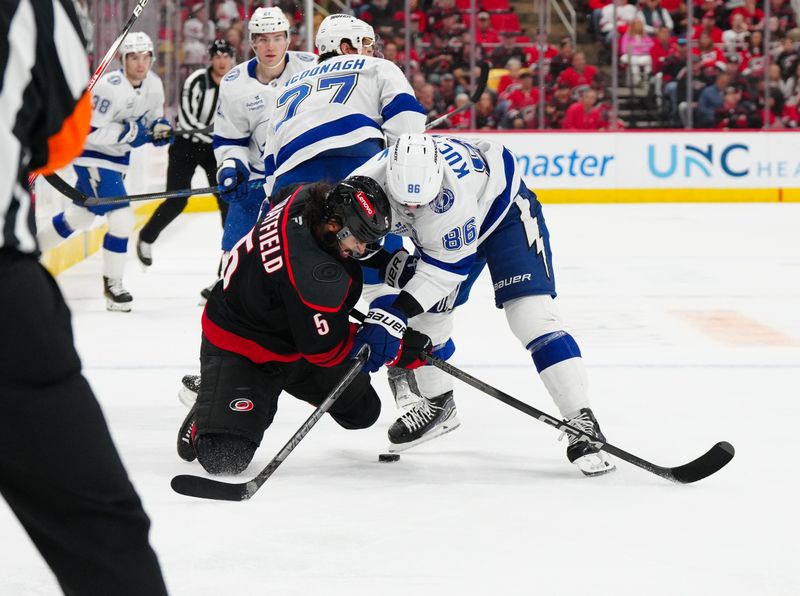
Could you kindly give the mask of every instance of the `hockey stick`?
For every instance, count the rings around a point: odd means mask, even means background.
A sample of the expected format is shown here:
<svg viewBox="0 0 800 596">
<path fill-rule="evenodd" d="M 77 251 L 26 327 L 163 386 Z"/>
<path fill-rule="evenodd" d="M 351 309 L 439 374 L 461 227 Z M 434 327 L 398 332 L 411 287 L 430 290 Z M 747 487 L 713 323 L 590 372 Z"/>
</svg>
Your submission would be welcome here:
<svg viewBox="0 0 800 596">
<path fill-rule="evenodd" d="M 369 355 L 369 349 L 366 345 L 361 348 L 351 366 L 339 382 L 264 469 L 252 480 L 242 483 L 227 483 L 204 477 L 189 475 L 179 475 L 174 477 L 171 482 L 172 489 L 179 494 L 200 498 L 230 501 L 244 501 L 252 497 L 291 453 L 316 423 L 329 409 L 361 371 Z"/>
<path fill-rule="evenodd" d="M 103 74 L 120 46 L 147 4 L 150 0 L 137 0 L 137 4 L 134 8 L 132 13 L 120 34 L 112 44 L 90 79 L 87 85 L 87 91 L 91 91 L 97 81 Z M 31 188 L 37 177 L 36 175 L 31 175 L 28 181 Z"/>
<path fill-rule="evenodd" d="M 677 467 L 662 467 L 642 459 L 607 442 L 601 441 L 585 432 L 543 412 L 505 393 L 432 355 L 425 353 L 424 357 L 427 362 L 460 380 L 518 410 L 578 439 L 585 441 L 609 454 L 668 480 L 682 484 L 693 483 L 714 474 L 733 459 L 735 451 L 730 443 L 723 441 L 716 444 L 707 452 L 693 461 Z"/>
<path fill-rule="evenodd" d="M 69 199 L 81 206 L 87 207 L 159 199 L 185 198 L 196 195 L 217 194 L 222 192 L 222 188 L 219 186 L 148 193 L 127 196 L 103 197 L 96 197 L 87 195 L 75 188 L 55 174 L 45 176 L 45 179 L 57 190 Z M 264 184 L 262 180 L 254 180 L 247 183 L 248 190 L 253 190 Z"/>
<path fill-rule="evenodd" d="M 197 129 L 174 129 L 169 136 L 194 135 L 205 134 L 209 134 L 213 132 L 214 125 L 212 124 L 205 127 Z"/>
<path fill-rule="evenodd" d="M 480 66 L 481 70 L 477 81 L 475 89 L 467 102 L 454 110 L 435 119 L 427 124 L 425 128 L 427 130 L 434 128 L 451 117 L 468 109 L 477 103 L 484 92 L 488 81 L 488 77 L 491 66 L 488 62 L 483 62 Z"/>
</svg>

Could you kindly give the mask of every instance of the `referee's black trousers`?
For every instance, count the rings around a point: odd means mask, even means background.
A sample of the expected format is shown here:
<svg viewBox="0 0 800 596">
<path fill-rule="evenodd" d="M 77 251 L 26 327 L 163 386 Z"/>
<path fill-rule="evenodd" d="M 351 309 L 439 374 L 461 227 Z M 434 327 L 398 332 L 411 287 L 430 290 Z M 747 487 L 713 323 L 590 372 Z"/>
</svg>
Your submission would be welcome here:
<svg viewBox="0 0 800 596">
<path fill-rule="evenodd" d="M 147 540 L 150 522 L 120 460 L 97 401 L 81 372 L 79 359 L 74 347 L 69 311 L 54 279 L 41 267 L 34 256 L 0 248 L 0 491 L 57 577 L 62 589 L 67 596 L 156 596 L 167 595 L 158 561 Z"/>
<path fill-rule="evenodd" d="M 179 136 L 169 148 L 168 158 L 167 183 L 166 190 L 179 190 L 191 188 L 191 181 L 197 166 L 201 166 L 206 172 L 210 186 L 216 185 L 216 162 L 211 144 L 193 141 Z M 154 243 L 160 234 L 185 208 L 188 202 L 188 198 L 171 198 L 162 202 L 149 219 L 140 232 L 140 240 L 149 243 Z M 217 196 L 217 202 L 221 213 L 223 226 L 227 212 L 228 204 Z"/>
</svg>

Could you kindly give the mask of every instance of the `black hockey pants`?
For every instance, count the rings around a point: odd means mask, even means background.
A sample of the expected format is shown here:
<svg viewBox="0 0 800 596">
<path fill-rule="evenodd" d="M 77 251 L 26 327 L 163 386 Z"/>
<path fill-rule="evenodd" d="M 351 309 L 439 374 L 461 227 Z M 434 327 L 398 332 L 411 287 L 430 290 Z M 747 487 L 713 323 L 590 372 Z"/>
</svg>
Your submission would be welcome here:
<svg viewBox="0 0 800 596">
<path fill-rule="evenodd" d="M 166 190 L 179 190 L 190 188 L 193 175 L 198 165 L 202 167 L 206 173 L 210 186 L 216 185 L 216 163 L 212 147 L 209 143 L 195 142 L 177 136 L 175 141 L 169 148 L 169 155 Z M 140 238 L 143 242 L 154 243 L 160 234 L 185 208 L 188 202 L 188 198 L 170 198 L 161 203 L 141 230 Z M 217 196 L 217 202 L 221 213 L 223 226 L 227 214 L 228 204 Z"/>
<path fill-rule="evenodd" d="M 80 361 L 74 348 L 69 311 L 54 280 L 33 256 L 0 249 L 0 491 L 57 577 L 62 589 L 67 596 L 159 596 L 167 594 L 157 559 L 147 540 L 150 522 L 120 460 L 95 397 L 80 371 Z"/>
</svg>

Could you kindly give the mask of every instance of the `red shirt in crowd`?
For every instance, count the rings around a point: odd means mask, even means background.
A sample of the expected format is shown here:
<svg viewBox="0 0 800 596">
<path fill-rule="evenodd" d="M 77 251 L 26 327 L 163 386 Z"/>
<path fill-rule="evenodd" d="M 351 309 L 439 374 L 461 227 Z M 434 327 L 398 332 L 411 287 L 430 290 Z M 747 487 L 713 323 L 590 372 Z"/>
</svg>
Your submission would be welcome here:
<svg viewBox="0 0 800 596">
<path fill-rule="evenodd" d="M 590 85 L 592 81 L 597 73 L 597 68 L 591 65 L 586 65 L 582 73 L 580 73 L 571 66 L 564 70 L 559 77 L 558 82 L 565 82 L 572 88 L 583 85 Z"/>
<path fill-rule="evenodd" d="M 701 52 L 699 48 L 695 46 L 692 49 L 692 53 L 696 56 L 700 55 L 701 62 L 704 68 L 707 67 L 714 67 L 719 63 L 726 64 L 726 59 L 724 54 L 720 49 L 715 47 L 711 50 Z"/>
<path fill-rule="evenodd" d="M 540 50 L 540 46 L 536 45 L 528 46 L 524 49 L 527 64 L 531 65 L 538 64 Z M 558 55 L 558 49 L 551 45 L 548 45 L 544 53 L 544 63 L 548 65 L 554 56 Z"/>
<path fill-rule="evenodd" d="M 751 27 L 756 25 L 764 19 L 764 12 L 760 8 L 756 8 L 752 13 L 746 7 L 742 6 L 734 9 L 730 16 L 731 23 L 732 23 L 733 15 L 738 14 L 742 14 L 746 23 L 748 23 Z"/>
<path fill-rule="evenodd" d="M 601 114 L 599 109 L 594 108 L 587 114 L 581 101 L 577 101 L 570 106 L 566 111 L 564 119 L 562 123 L 562 129 L 569 130 L 600 130 L 603 126 Z"/>
<path fill-rule="evenodd" d="M 723 31 L 718 27 L 714 26 L 709 32 L 711 39 L 714 43 L 722 43 L 722 37 Z M 702 25 L 696 25 L 693 29 L 692 39 L 694 40 L 698 39 L 703 31 Z"/>
<path fill-rule="evenodd" d="M 516 84 L 509 87 L 499 98 L 510 101 L 510 109 L 520 110 L 525 107 L 538 104 L 539 100 L 539 91 L 538 87 L 533 87 L 529 90 L 525 91 L 520 84 Z"/>
</svg>

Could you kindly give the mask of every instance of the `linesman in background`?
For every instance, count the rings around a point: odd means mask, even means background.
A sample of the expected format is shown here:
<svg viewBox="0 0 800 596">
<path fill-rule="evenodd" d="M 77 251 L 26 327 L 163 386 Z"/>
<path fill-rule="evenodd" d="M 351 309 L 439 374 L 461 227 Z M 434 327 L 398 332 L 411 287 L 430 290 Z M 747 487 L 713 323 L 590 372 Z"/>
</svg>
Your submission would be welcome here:
<svg viewBox="0 0 800 596">
<path fill-rule="evenodd" d="M 217 106 L 220 81 L 235 64 L 235 50 L 227 40 L 217 39 L 209 47 L 211 63 L 209 67 L 196 70 L 184 82 L 178 120 L 180 130 L 198 130 L 207 129 L 212 125 Z M 212 146 L 212 131 L 208 130 L 205 134 L 185 134 L 178 136 L 169 150 L 166 191 L 191 188 L 191 180 L 198 165 L 203 168 L 211 185 L 215 185 L 217 166 Z M 141 230 L 137 244 L 137 257 L 146 266 L 152 265 L 152 245 L 161 233 L 186 207 L 189 198 L 173 198 L 162 202 Z M 216 196 L 224 225 L 228 204 Z"/>
<path fill-rule="evenodd" d="M 150 522 L 121 462 L 96 399 L 81 372 L 81 365 L 74 347 L 69 311 L 53 277 L 39 264 L 33 209 L 27 181 L 29 173 L 48 173 L 64 166 L 80 154 L 89 131 L 92 109 L 88 86 L 88 63 L 72 0 L 0 0 L 0 181 L 0 424 L 0 491 L 54 573 L 63 592 L 70 596 L 158 596 L 167 595 L 158 562 L 147 540 Z"/>
</svg>

